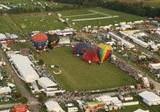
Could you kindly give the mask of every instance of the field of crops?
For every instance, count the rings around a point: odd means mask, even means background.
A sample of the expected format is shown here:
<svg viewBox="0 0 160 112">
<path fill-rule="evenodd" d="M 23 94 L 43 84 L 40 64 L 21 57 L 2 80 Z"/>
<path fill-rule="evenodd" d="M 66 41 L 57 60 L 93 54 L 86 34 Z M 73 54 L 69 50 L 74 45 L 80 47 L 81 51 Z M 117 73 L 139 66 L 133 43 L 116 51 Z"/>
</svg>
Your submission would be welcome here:
<svg viewBox="0 0 160 112">
<path fill-rule="evenodd" d="M 19 44 L 13 43 L 15 44 L 10 44 L 10 47 L 13 48 L 18 48 L 27 47 L 32 49 L 37 55 L 38 59 L 43 59 L 47 67 L 54 64 L 57 65 L 59 65 L 61 70 L 62 70 L 62 74 L 56 75 L 54 75 L 55 78 L 60 84 L 64 89 L 73 91 L 76 90 L 93 90 L 109 88 L 113 87 L 117 87 L 127 85 L 136 84 L 136 80 L 128 75 L 128 74 L 124 72 L 108 61 L 105 62 L 103 66 L 98 65 L 97 63 L 93 63 L 93 65 L 91 66 L 86 62 L 82 61 L 81 57 L 75 57 L 72 52 L 72 48 L 68 47 L 58 48 L 53 49 L 52 52 L 44 52 L 40 55 L 39 55 L 36 53 L 34 48 L 29 43 L 27 44 Z M 53 69 L 50 69 L 50 72 L 53 73 Z"/>
</svg>

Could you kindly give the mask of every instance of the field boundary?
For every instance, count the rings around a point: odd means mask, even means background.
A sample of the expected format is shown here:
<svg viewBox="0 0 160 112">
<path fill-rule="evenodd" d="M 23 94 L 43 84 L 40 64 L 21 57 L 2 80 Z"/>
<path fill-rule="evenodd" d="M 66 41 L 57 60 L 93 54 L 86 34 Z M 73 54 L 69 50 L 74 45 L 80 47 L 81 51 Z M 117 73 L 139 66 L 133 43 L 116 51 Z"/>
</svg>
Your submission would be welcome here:
<svg viewBox="0 0 160 112">
<path fill-rule="evenodd" d="M 76 15 L 64 16 L 62 17 L 74 17 L 85 16 L 99 14 L 97 13 L 91 13 L 89 14 L 84 14 Z"/>
<path fill-rule="evenodd" d="M 117 16 L 113 16 L 103 17 L 94 18 L 90 18 L 78 19 L 74 19 L 71 21 L 80 21 L 93 20 L 98 20 L 102 19 L 115 18 L 120 16 L 115 15 Z"/>
</svg>

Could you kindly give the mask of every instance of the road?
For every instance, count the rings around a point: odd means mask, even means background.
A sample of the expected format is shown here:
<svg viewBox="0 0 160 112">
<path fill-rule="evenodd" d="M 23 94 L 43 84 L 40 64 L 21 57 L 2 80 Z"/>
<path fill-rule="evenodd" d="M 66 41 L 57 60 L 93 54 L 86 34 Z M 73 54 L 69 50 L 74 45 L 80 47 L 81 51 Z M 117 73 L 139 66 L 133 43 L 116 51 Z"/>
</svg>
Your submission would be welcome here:
<svg viewBox="0 0 160 112">
<path fill-rule="evenodd" d="M 1 48 L 0 50 L 0 57 L 4 59 L 3 60 L 6 62 L 7 68 L 8 70 L 11 75 L 11 76 L 14 80 L 16 84 L 18 87 L 18 88 L 23 96 L 25 96 L 28 100 L 27 106 L 28 104 L 30 108 L 35 112 L 40 112 L 39 108 L 36 106 L 41 103 L 38 102 L 38 100 L 31 96 L 31 95 L 27 89 L 25 87 L 23 83 L 15 73 L 11 65 L 10 64 L 10 63 L 5 54 L 2 50 Z"/>
</svg>

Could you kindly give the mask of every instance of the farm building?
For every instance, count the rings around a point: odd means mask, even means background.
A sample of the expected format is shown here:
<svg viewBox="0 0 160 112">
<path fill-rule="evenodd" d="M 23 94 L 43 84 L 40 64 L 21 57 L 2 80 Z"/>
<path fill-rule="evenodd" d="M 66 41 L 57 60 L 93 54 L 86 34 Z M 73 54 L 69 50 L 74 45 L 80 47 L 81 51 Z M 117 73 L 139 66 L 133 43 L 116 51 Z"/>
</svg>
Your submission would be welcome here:
<svg viewBox="0 0 160 112">
<path fill-rule="evenodd" d="M 111 32 L 109 32 L 109 35 L 113 38 L 117 40 L 120 40 L 124 45 L 126 47 L 130 49 L 130 48 L 134 48 L 135 46 L 127 41 L 118 36 Z"/>
<path fill-rule="evenodd" d="M 5 40 L 7 37 L 3 34 L 0 33 L 0 40 Z"/>
<path fill-rule="evenodd" d="M 20 78 L 22 78 L 25 82 L 29 83 L 34 82 L 34 81 L 39 79 L 39 76 L 32 66 L 33 66 L 33 64 L 29 59 L 27 56 L 25 56 L 18 54 L 12 54 L 14 55 L 10 55 L 10 61 L 12 65 L 16 68 L 20 76 Z"/>
<path fill-rule="evenodd" d="M 48 112 L 65 112 L 60 106 L 57 102 L 53 101 L 47 101 L 45 104 L 46 107 Z"/>
<path fill-rule="evenodd" d="M 146 110 L 138 109 L 134 111 L 132 112 L 149 112 L 149 110 Z"/>
<path fill-rule="evenodd" d="M 49 89 L 49 91 L 52 90 L 57 90 L 57 88 L 54 88 L 58 85 L 49 79 L 50 78 L 44 77 L 42 77 L 38 79 L 38 84 L 43 88 L 48 91 Z"/>
<path fill-rule="evenodd" d="M 160 97 L 154 93 L 152 92 L 146 91 L 142 91 L 144 92 L 139 93 L 139 97 L 140 95 L 142 97 L 144 102 L 150 106 L 155 105 L 159 105 L 160 103 Z"/>
<path fill-rule="evenodd" d="M 151 63 L 147 66 L 150 67 L 152 69 L 159 70 L 160 68 L 160 63 L 155 63 L 151 64 Z"/>
</svg>

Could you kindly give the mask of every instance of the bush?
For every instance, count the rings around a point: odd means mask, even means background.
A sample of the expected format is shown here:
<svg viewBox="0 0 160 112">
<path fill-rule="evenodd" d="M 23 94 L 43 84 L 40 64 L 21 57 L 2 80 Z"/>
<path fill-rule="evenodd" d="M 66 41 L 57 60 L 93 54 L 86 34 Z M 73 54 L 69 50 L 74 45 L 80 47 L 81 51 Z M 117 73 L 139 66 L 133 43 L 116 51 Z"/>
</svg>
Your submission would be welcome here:
<svg viewBox="0 0 160 112">
<path fill-rule="evenodd" d="M 45 96 L 41 95 L 38 97 L 38 101 L 42 103 L 44 101 L 44 97 Z"/>
<path fill-rule="evenodd" d="M 20 100 L 20 101 L 22 104 L 26 104 L 28 101 L 28 99 L 26 97 L 22 96 Z"/>
<path fill-rule="evenodd" d="M 41 58 L 38 63 L 40 64 L 38 65 L 43 65 L 44 63 L 44 62 Z"/>
</svg>

